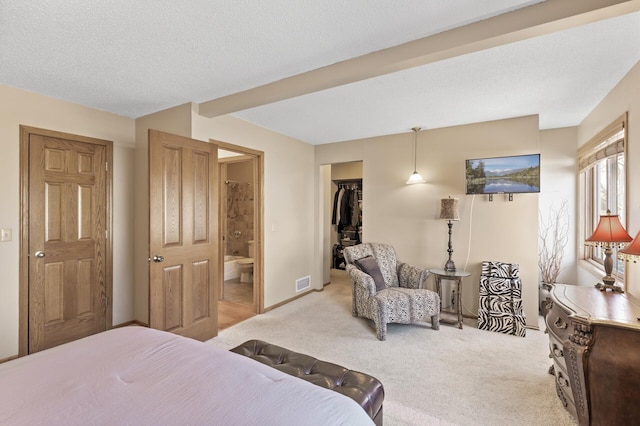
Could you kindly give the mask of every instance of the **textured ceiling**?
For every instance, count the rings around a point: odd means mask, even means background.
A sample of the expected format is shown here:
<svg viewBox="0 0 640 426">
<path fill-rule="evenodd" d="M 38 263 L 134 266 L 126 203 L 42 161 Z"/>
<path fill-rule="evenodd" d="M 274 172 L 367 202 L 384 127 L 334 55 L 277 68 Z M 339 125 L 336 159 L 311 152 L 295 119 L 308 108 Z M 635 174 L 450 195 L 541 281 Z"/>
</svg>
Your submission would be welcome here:
<svg viewBox="0 0 640 426">
<path fill-rule="evenodd" d="M 445 31 L 540 2 L 516 0 L 391 0 L 374 2 L 369 0 L 298 1 L 292 0 L 196 0 L 180 2 L 169 0 L 107 0 L 99 2 L 63 1 L 52 2 L 0 0 L 0 83 L 130 117 L 137 117 L 188 102 L 200 103 Z M 640 58 L 640 13 L 635 13 L 440 61 L 237 112 L 238 117 L 307 142 L 317 144 L 405 132 L 415 126 L 432 128 L 539 113 L 542 128 L 576 125 Z"/>
<path fill-rule="evenodd" d="M 240 118 L 314 144 L 355 139 L 407 132 L 413 127 L 436 128 L 529 115 L 540 114 L 540 129 L 565 127 L 578 125 L 640 58 L 640 12 L 625 16 L 449 59 L 435 63 L 235 113 Z"/>
</svg>

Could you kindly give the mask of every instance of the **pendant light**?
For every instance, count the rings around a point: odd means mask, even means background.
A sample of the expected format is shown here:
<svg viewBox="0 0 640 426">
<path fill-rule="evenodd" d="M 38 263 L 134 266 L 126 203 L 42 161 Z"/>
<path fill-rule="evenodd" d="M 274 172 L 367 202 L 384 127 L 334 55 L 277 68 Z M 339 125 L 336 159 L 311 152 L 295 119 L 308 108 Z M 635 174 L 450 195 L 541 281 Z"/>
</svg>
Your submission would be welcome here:
<svg viewBox="0 0 640 426">
<path fill-rule="evenodd" d="M 425 183 L 425 181 L 421 175 L 417 171 L 416 160 L 417 162 L 417 135 L 421 128 L 419 127 L 415 127 L 411 129 L 414 133 L 414 170 L 405 184 L 410 184 Z"/>
</svg>

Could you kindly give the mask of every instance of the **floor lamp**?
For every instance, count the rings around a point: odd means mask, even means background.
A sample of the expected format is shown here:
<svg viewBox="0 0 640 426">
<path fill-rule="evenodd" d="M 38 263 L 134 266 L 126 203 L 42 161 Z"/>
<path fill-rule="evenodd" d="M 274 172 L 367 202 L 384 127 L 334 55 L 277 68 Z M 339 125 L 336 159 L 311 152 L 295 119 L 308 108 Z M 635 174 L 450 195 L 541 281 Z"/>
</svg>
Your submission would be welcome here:
<svg viewBox="0 0 640 426">
<path fill-rule="evenodd" d="M 458 206 L 458 199 L 452 198 L 448 198 L 446 199 L 441 199 L 440 219 L 448 220 L 448 259 L 444 268 L 446 272 L 455 272 L 456 270 L 455 264 L 452 259 L 452 255 L 453 251 L 451 238 L 452 232 L 453 221 L 460 221 Z"/>
<path fill-rule="evenodd" d="M 632 240 L 620 222 L 618 215 L 614 215 L 608 210 L 606 215 L 602 215 L 596 228 L 592 235 L 585 241 L 585 244 L 594 246 L 603 247 L 605 251 L 604 265 L 606 274 L 603 278 L 603 282 L 594 286 L 602 291 L 609 289 L 616 292 L 624 292 L 621 287 L 615 285 L 615 279 L 611 275 L 613 267 L 612 248 L 621 247 Z"/>
</svg>

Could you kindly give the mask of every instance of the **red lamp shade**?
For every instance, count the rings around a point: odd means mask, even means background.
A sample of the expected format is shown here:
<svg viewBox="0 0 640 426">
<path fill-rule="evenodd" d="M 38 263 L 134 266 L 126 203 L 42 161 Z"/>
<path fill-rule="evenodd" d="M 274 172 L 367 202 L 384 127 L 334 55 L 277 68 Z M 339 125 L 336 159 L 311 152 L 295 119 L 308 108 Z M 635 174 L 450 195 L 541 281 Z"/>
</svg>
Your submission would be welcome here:
<svg viewBox="0 0 640 426">
<path fill-rule="evenodd" d="M 596 284 L 596 287 L 602 291 L 609 289 L 616 292 L 625 292 L 620 286 L 615 286 L 615 279 L 611 274 L 613 269 L 612 248 L 617 247 L 622 247 L 632 239 L 625 230 L 619 220 L 618 215 L 612 215 L 607 210 L 607 214 L 601 216 L 597 227 L 593 234 L 585 242 L 585 244 L 603 247 L 605 256 L 604 261 L 604 267 L 606 275 L 603 278 L 603 283 Z"/>
<path fill-rule="evenodd" d="M 611 215 L 609 211 L 606 215 L 601 216 L 597 227 L 593 234 L 586 240 L 586 244 L 591 245 L 607 247 L 620 247 L 632 240 L 631 236 L 627 233 L 621 223 L 620 223 L 618 215 Z"/>
<path fill-rule="evenodd" d="M 635 263 L 640 257 L 640 230 L 635 238 L 628 246 L 623 249 L 618 251 L 618 258 L 624 260 L 633 260 Z"/>
</svg>

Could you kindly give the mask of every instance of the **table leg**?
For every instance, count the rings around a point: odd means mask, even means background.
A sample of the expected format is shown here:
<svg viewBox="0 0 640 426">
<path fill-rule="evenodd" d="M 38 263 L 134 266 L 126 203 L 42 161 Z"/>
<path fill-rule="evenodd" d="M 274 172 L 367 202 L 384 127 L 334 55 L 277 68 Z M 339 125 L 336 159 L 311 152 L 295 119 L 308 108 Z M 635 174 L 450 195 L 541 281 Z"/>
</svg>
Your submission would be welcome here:
<svg viewBox="0 0 640 426">
<path fill-rule="evenodd" d="M 440 312 L 442 312 L 442 303 L 441 284 L 441 280 L 439 276 L 435 275 L 435 277 L 436 293 L 439 295 L 440 299 Z"/>
<path fill-rule="evenodd" d="M 463 317 L 462 313 L 461 296 L 461 278 L 457 279 L 456 280 L 457 292 L 456 296 L 456 300 L 458 319 L 458 328 L 461 329 L 463 328 Z"/>
</svg>

